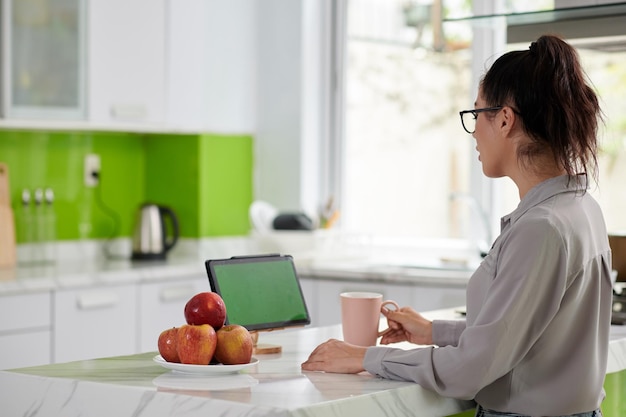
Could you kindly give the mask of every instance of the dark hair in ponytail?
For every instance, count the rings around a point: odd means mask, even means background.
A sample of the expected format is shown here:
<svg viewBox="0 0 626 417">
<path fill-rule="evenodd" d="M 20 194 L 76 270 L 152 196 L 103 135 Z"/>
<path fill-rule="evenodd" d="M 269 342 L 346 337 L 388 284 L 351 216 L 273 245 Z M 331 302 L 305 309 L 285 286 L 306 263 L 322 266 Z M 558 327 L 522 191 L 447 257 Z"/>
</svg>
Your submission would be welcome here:
<svg viewBox="0 0 626 417">
<path fill-rule="evenodd" d="M 580 64 L 578 54 L 574 48 L 557 36 L 546 35 L 531 44 L 529 50 L 509 52 L 498 58 L 488 71 L 481 82 L 482 96 L 490 106 L 508 105 L 514 108 L 521 117 L 524 130 L 533 141 L 528 145 L 519 149 L 518 157 L 524 161 L 530 161 L 534 156 L 552 153 L 556 163 L 563 167 L 570 176 L 580 173 L 590 174 L 597 180 L 598 171 L 597 162 L 597 140 L 598 124 L 603 119 L 599 101 L 592 87 L 588 84 L 586 76 Z"/>
</svg>

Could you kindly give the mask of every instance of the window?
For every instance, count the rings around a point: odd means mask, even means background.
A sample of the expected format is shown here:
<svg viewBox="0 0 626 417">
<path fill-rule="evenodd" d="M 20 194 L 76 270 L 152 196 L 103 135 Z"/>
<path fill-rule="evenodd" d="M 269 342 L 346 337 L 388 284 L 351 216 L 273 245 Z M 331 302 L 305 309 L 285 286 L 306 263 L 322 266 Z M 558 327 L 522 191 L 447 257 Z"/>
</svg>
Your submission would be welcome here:
<svg viewBox="0 0 626 417">
<path fill-rule="evenodd" d="M 474 140 L 460 126 L 459 110 L 472 107 L 471 90 L 471 55 L 467 34 L 442 34 L 443 29 L 436 16 L 442 12 L 440 1 L 420 3 L 401 0 L 349 0 L 347 6 L 345 65 L 344 148 L 342 165 L 343 193 L 341 200 L 342 226 L 345 232 L 380 238 L 422 238 L 433 239 L 466 238 L 470 221 L 479 219 L 475 204 L 468 198 L 470 158 L 475 157 Z"/>
<path fill-rule="evenodd" d="M 483 14 L 520 13 L 554 9 L 555 2 L 547 0 L 531 0 L 524 4 L 508 2 L 502 10 L 488 1 L 390 0 L 347 0 L 345 13 L 346 37 L 343 65 L 342 145 L 340 163 L 340 196 L 342 227 L 345 232 L 366 237 L 370 240 L 390 238 L 395 242 L 403 240 L 452 243 L 452 239 L 468 242 L 475 240 L 489 242 L 497 235 L 500 217 L 514 210 L 519 202 L 517 190 L 510 179 L 484 179 L 477 158 L 474 139 L 461 128 L 458 112 L 472 107 L 475 93 L 475 81 L 496 57 L 508 48 L 526 49 L 530 41 L 506 46 L 506 26 L 500 34 L 472 30 L 472 24 L 439 26 L 438 15 L 464 18 L 479 10 Z M 591 190 L 603 208 L 610 231 L 626 232 L 626 193 L 621 190 L 620 179 L 626 176 L 626 123 L 621 108 L 626 86 L 626 47 L 610 51 L 588 45 L 579 47 L 583 63 L 601 98 L 608 123 L 601 133 L 600 186 Z M 478 56 L 472 43 L 489 45 Z M 482 190 L 475 190 L 472 181 L 483 181 Z M 493 24 L 481 19 L 475 27 Z"/>
<path fill-rule="evenodd" d="M 605 127 L 601 132 L 600 174 L 599 186 L 591 191 L 602 207 L 609 232 L 616 233 L 626 233 L 626 192 L 624 188 L 624 178 L 626 178 L 626 115 L 624 111 L 624 98 L 626 94 L 626 41 L 619 50 L 612 52 L 579 48 L 583 62 L 590 77 L 597 89 L 601 99 L 601 103 L 605 116 Z"/>
<path fill-rule="evenodd" d="M 572 44 L 576 46 L 585 70 L 599 97 L 605 120 L 599 131 L 600 150 L 599 155 L 599 184 L 590 184 L 590 191 L 602 207 L 609 233 L 626 233 L 626 194 L 623 183 L 626 173 L 626 116 L 624 112 L 624 97 L 626 93 L 626 38 L 588 38 L 586 39 L 571 39 Z M 509 188 L 513 187 L 512 183 L 505 194 L 510 206 L 515 204 L 516 192 Z M 512 44 L 509 49 L 520 49 L 528 45 Z"/>
</svg>

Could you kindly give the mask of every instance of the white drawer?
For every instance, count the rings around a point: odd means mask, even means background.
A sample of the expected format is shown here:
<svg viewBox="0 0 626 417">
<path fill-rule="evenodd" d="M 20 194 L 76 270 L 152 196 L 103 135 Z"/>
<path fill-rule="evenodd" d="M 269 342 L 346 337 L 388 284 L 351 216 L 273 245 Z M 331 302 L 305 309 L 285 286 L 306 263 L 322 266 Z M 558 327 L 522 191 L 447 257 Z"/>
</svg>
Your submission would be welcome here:
<svg viewBox="0 0 626 417">
<path fill-rule="evenodd" d="M 0 296 L 0 332 L 38 328 L 49 328 L 51 324 L 51 296 L 50 292 L 43 292 L 41 293 L 32 293 Z"/>
<path fill-rule="evenodd" d="M 141 286 L 140 301 L 141 310 L 140 315 L 140 352 L 156 351 L 158 348 L 157 344 L 160 333 L 164 330 L 171 327 L 179 327 L 185 323 L 184 307 L 191 297 L 200 292 L 210 291 L 210 286 L 206 277 L 200 277 L 157 283 L 145 284 Z"/>
<path fill-rule="evenodd" d="M 136 285 L 105 286 L 79 290 L 60 290 L 54 293 L 54 324 L 53 361 L 57 363 L 78 360 L 132 354 L 137 352 L 137 292 Z"/>
<path fill-rule="evenodd" d="M 23 333 L 0 335 L 0 369 L 8 369 L 49 364 L 51 360 L 50 355 L 51 349 L 51 331 L 48 330 Z"/>
</svg>

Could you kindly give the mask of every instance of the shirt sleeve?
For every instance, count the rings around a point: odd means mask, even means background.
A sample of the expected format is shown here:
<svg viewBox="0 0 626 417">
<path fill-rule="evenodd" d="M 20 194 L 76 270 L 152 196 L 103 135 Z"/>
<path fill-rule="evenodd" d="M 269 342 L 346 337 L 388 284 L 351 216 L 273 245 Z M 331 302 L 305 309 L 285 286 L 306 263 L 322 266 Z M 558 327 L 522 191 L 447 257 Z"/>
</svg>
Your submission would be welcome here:
<svg viewBox="0 0 626 417">
<path fill-rule="evenodd" d="M 566 287 L 567 259 L 565 246 L 559 231 L 544 222 L 518 222 L 516 233 L 509 234 L 506 240 L 500 243 L 500 250 L 487 256 L 497 256 L 497 273 L 492 278 L 475 320 L 461 333 L 457 344 L 408 350 L 386 347 L 371 347 L 367 349 L 363 365 L 368 372 L 390 379 L 413 381 L 443 396 L 462 399 L 473 399 L 479 390 L 505 375 L 522 360 L 556 313 Z M 439 324 L 433 326 L 434 337 L 441 338 L 438 343 L 451 341 L 443 323 L 438 331 Z M 476 273 L 480 274 L 482 265 Z"/>
<path fill-rule="evenodd" d="M 440 346 L 457 346 L 461 333 L 465 330 L 466 324 L 466 320 L 433 320 L 432 325 L 432 336 L 434 344 Z"/>
</svg>

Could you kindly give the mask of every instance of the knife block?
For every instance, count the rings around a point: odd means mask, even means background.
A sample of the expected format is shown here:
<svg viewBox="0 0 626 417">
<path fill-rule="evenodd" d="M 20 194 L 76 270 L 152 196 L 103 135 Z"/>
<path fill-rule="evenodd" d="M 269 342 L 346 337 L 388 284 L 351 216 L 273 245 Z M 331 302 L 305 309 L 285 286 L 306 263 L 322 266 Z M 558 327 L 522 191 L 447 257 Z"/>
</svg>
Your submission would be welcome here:
<svg viewBox="0 0 626 417">
<path fill-rule="evenodd" d="M 10 204 L 9 169 L 5 163 L 0 163 L 0 268 L 14 267 L 16 263 L 16 250 L 15 227 L 13 211 Z"/>
</svg>

